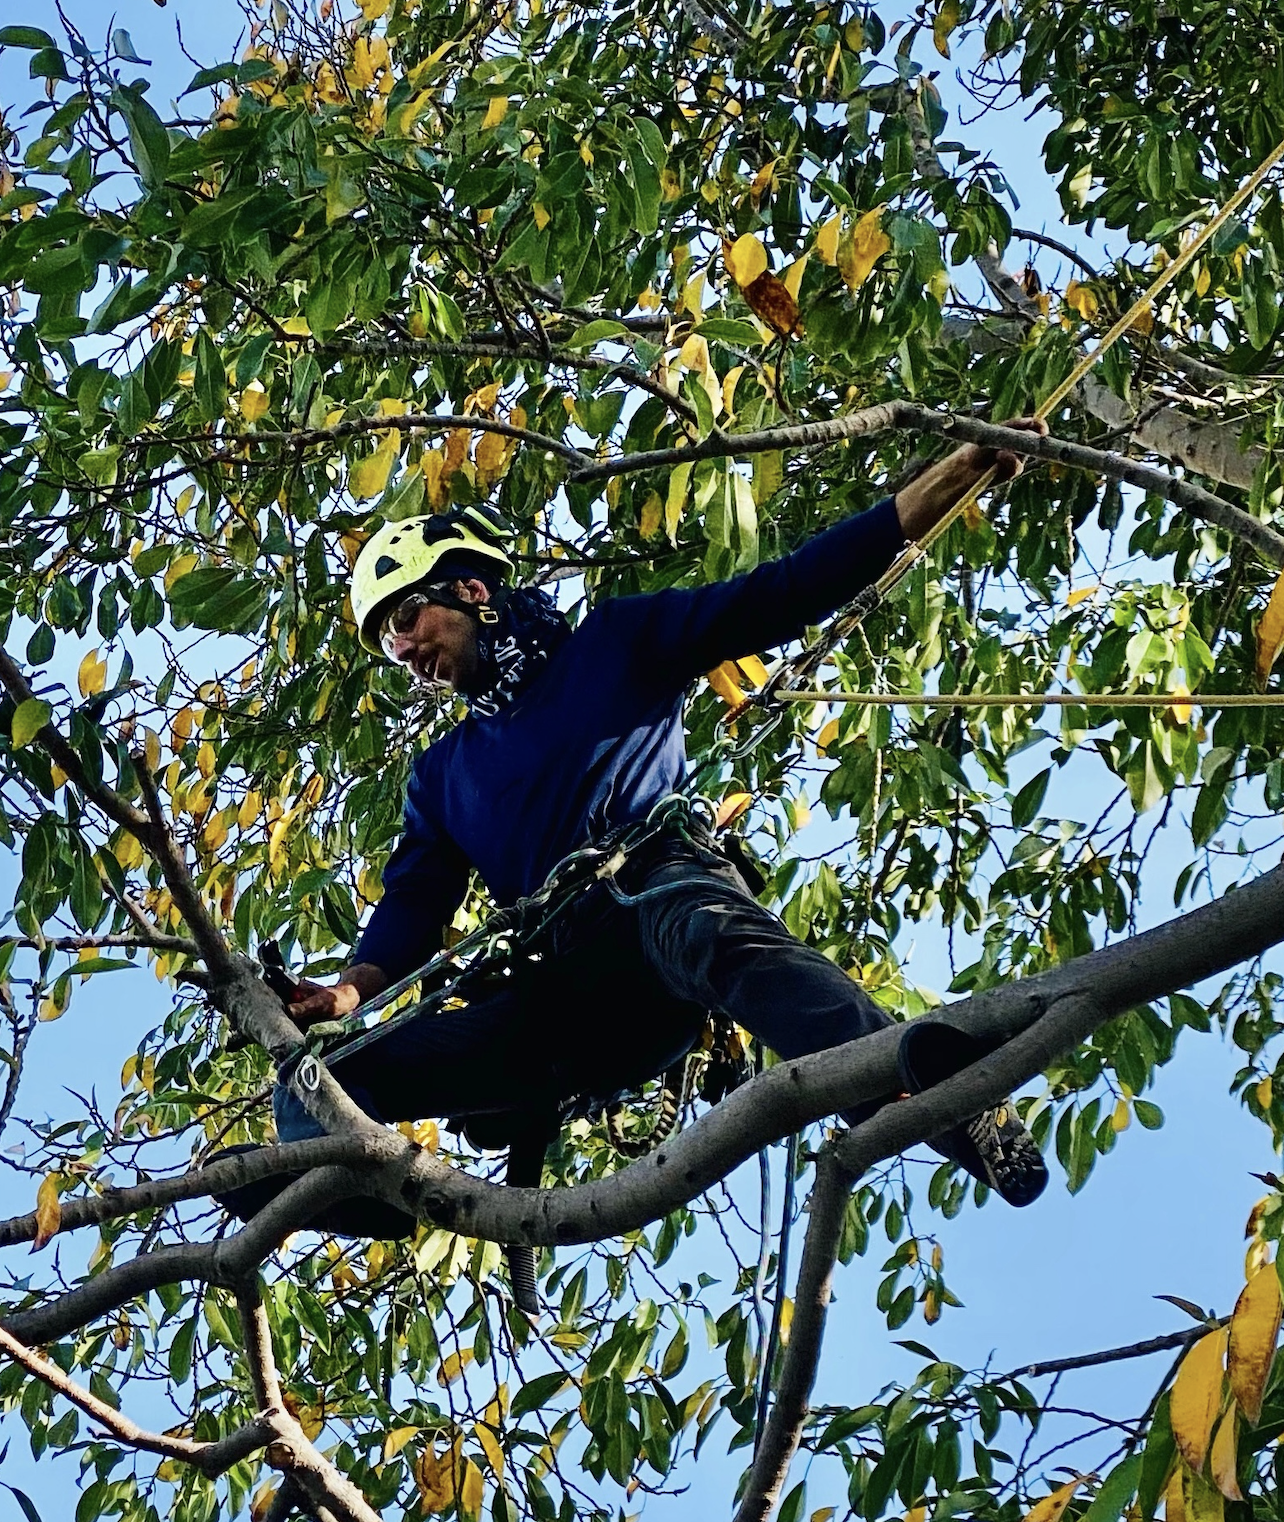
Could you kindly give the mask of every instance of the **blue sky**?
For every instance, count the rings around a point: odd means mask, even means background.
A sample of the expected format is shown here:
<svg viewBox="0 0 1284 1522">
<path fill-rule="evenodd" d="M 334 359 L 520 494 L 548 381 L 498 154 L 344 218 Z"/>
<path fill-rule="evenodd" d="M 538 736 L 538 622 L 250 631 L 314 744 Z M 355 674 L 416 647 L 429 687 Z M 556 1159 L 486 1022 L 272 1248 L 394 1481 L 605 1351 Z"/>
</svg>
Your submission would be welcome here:
<svg viewBox="0 0 1284 1522">
<path fill-rule="evenodd" d="M 966 1305 L 929 1329 L 915 1319 L 895 1336 L 917 1338 L 965 1367 L 1011 1368 L 1033 1360 L 1086 1351 L 1177 1329 L 1184 1318 L 1154 1295 L 1173 1293 L 1221 1311 L 1229 1309 L 1243 1281 L 1243 1222 L 1262 1187 L 1248 1175 L 1275 1165 L 1267 1134 L 1226 1093 L 1238 1059 L 1219 1039 L 1188 1035 L 1152 1095 L 1169 1117 L 1158 1134 L 1130 1128 L 1078 1197 L 1068 1197 L 1058 1179 L 1038 1207 L 1019 1213 L 996 1203 L 951 1222 L 931 1221 L 945 1246 L 948 1281 Z M 62 1020 L 38 1029 L 18 1110 L 25 1115 L 66 1114 L 68 1092 L 97 1088 L 109 1110 L 116 1104 L 120 1064 L 168 1007 L 168 995 L 143 971 L 93 981 Z M 910 1379 L 922 1360 L 894 1345 L 872 1303 L 882 1256 L 877 1245 L 841 1273 L 817 1399 L 859 1405 L 889 1381 Z M 115 25 L 127 28 L 160 93 L 182 89 L 192 70 L 175 43 L 175 22 L 181 22 L 186 47 L 204 62 L 222 58 L 241 21 L 234 5 L 174 0 L 163 11 L 151 0 L 124 0 L 114 9 Z M 948 135 L 989 146 L 1022 200 L 1017 225 L 1047 229 L 1097 258 L 1102 249 L 1059 227 L 1060 207 L 1037 158 L 1044 128 L 1023 121 L 1020 111 L 994 114 L 965 129 L 952 122 Z M 1085 1372 L 1062 1384 L 1060 1402 L 1132 1415 L 1146 1403 L 1166 1363 L 1162 1357 Z M 0 1425 L 0 1441 L 13 1440 L 0 1477 L 29 1491 L 47 1522 L 73 1514 L 76 1495 L 75 1463 L 33 1465 L 20 1421 Z M 724 1512 L 743 1455 L 723 1459 L 715 1442 L 695 1470 L 685 1502 Z M 918 982 L 943 990 L 949 981 L 943 937 L 920 932 L 911 971 Z M 1048 811 L 1078 817 L 1095 801 L 1071 770 L 1053 783 L 1063 791 L 1045 805 Z M 0 1213 L 30 1209 L 35 1181 L 0 1167 Z M 27 97 L 26 54 L 0 56 L 0 103 Z M 96 42 L 105 33 L 110 13 L 91 0 L 69 0 L 67 12 Z M 1188 853 L 1175 842 L 1150 870 L 1158 888 L 1186 862 Z M 810 1508 L 841 1502 L 831 1479 L 818 1472 L 808 1497 Z M 59 30 L 50 0 L 31 0 L 21 19 Z M 1169 913 L 1170 894 L 1152 893 L 1150 920 Z M 0 863 L 0 888 L 12 885 L 12 869 Z M 747 1174 L 747 1197 L 756 1212 L 756 1181 Z M 911 1173 L 927 1183 L 928 1166 L 910 1162 Z M 1092 1468 L 1092 1448 L 1070 1460 Z M 0 1519 L 10 1498 L 0 1491 Z"/>
</svg>

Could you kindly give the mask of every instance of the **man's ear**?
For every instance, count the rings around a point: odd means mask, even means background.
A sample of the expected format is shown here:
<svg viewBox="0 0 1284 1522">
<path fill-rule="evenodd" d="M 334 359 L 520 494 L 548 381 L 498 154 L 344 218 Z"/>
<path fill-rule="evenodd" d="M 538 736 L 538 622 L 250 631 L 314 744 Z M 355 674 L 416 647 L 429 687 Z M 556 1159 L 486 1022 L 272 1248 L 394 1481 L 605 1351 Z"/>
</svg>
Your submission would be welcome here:
<svg viewBox="0 0 1284 1522">
<path fill-rule="evenodd" d="M 489 602 L 491 594 L 489 589 L 484 582 L 477 578 L 459 579 L 454 584 L 454 593 L 461 601 L 471 604 L 484 604 Z"/>
</svg>

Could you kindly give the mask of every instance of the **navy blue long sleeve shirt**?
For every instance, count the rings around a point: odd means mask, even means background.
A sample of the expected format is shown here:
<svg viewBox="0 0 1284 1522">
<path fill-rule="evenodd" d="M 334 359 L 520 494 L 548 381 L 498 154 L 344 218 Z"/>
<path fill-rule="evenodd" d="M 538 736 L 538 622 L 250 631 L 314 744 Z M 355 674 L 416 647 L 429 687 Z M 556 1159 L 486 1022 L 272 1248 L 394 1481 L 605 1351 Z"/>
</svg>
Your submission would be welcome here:
<svg viewBox="0 0 1284 1522">
<path fill-rule="evenodd" d="M 891 497 L 867 512 L 842 521 L 794 552 L 730 581 L 602 601 L 512 704 L 491 716 L 470 715 L 417 758 L 407 792 L 404 833 L 383 874 L 385 892 L 361 938 L 353 960 L 376 965 L 396 980 L 430 960 L 465 892 L 470 868 L 476 868 L 496 902 L 504 906 L 539 887 L 560 858 L 606 831 L 646 816 L 655 803 L 678 787 L 686 774 L 681 702 L 691 681 L 726 660 L 783 645 L 845 603 L 889 566 L 905 541 Z"/>
</svg>

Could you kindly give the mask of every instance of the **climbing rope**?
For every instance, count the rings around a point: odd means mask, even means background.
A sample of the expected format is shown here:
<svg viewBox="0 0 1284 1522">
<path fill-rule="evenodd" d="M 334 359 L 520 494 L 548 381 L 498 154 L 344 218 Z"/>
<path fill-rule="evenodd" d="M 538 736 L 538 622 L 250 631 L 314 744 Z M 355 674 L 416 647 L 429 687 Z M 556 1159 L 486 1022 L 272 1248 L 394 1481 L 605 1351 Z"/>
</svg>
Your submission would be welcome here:
<svg viewBox="0 0 1284 1522">
<path fill-rule="evenodd" d="M 837 614 L 819 638 L 794 660 L 783 662 L 758 691 L 749 695 L 724 716 L 723 723 L 728 726 L 754 707 L 769 710 L 778 704 L 809 700 L 795 684 L 814 674 L 835 646 L 858 628 L 898 584 L 925 558 L 932 547 L 963 514 L 974 508 L 998 472 L 991 467 L 919 540 L 909 543 L 885 573 Z M 1284 141 L 1280 142 L 1180 253 L 1038 407 L 1034 415 L 1045 422 L 1156 299 L 1188 267 L 1284 157 Z M 834 695 L 834 701 L 847 701 L 840 695 Z"/>
<path fill-rule="evenodd" d="M 938 708 L 1086 707 L 1129 707 L 1153 709 L 1204 708 L 1271 708 L 1284 706 L 1284 693 L 1256 694 L 1247 693 L 1207 694 L 1174 693 L 1164 694 L 1134 693 L 958 693 L 904 694 L 796 689 L 791 688 L 779 694 L 779 702 L 820 702 L 891 707 L 896 706 Z"/>
</svg>

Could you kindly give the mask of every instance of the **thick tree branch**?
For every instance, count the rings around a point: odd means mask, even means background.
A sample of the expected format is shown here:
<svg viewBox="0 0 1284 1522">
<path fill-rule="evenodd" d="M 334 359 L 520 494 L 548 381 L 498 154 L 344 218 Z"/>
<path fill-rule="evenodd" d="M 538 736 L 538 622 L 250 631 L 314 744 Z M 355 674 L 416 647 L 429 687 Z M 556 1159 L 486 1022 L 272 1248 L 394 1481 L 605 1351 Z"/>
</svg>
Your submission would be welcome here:
<svg viewBox="0 0 1284 1522">
<path fill-rule="evenodd" d="M 1028 456 L 1082 469 L 1137 486 L 1191 512 L 1249 543 L 1272 565 L 1284 566 L 1284 536 L 1239 508 L 1187 480 L 1109 451 L 1103 451 L 1051 437 L 1041 438 L 957 414 L 939 412 L 919 404 L 897 401 L 861 410 L 835 419 L 709 438 L 692 445 L 663 450 L 641 451 L 599 462 L 572 473 L 571 480 L 584 481 L 704 459 L 735 457 L 773 451 L 817 448 L 896 429 L 931 433 L 996 448 L 1015 449 Z"/>
<path fill-rule="evenodd" d="M 831 1148 L 826 1148 L 818 1159 L 809 1208 L 810 1214 L 794 1297 L 794 1314 L 775 1400 L 750 1471 L 745 1492 L 733 1522 L 765 1522 L 778 1503 L 809 1409 L 808 1403 L 819 1361 L 832 1286 L 832 1277 L 854 1176 L 842 1166 Z"/>
<path fill-rule="evenodd" d="M 567 1189 L 527 1190 L 495 1185 L 458 1172 L 363 1116 L 321 1069 L 321 1107 L 341 1130 L 346 1107 L 357 1113 L 351 1134 L 367 1157 L 362 1169 L 330 1166 L 316 1170 L 292 1185 L 244 1230 L 218 1245 L 171 1247 L 108 1270 L 49 1304 L 8 1318 L 9 1331 L 30 1343 L 48 1341 L 167 1281 L 200 1279 L 233 1287 L 324 1205 L 365 1192 L 440 1226 L 497 1242 L 554 1245 L 603 1240 L 636 1229 L 686 1203 L 769 1143 L 839 1110 L 895 1092 L 899 1030 L 893 1027 L 849 1044 L 777 1065 L 748 1083 L 655 1153 L 608 1178 Z M 1249 884 L 1166 924 L 1033 977 L 978 994 L 943 1010 L 943 1017 L 992 1044 L 1007 1044 L 944 1084 L 884 1109 L 835 1146 L 837 1161 L 851 1174 L 948 1129 L 1025 1083 L 1110 1020 L 1143 1002 L 1164 996 L 1261 954 L 1284 939 L 1284 867 L 1276 867 Z M 279 1030 L 294 1030 L 279 1004 L 247 970 L 238 995 L 272 1004 L 261 1025 L 266 1043 L 280 1045 Z"/>
<path fill-rule="evenodd" d="M 186 1201 L 208 1197 L 285 1173 L 335 1165 L 359 1165 L 364 1154 L 360 1140 L 346 1136 L 329 1136 L 274 1146 L 209 1162 L 203 1167 L 178 1176 L 148 1181 L 131 1187 L 111 1188 L 96 1196 L 62 1201 L 59 1234 Z M 0 1248 L 35 1239 L 37 1232 L 35 1211 L 0 1222 Z"/>
<path fill-rule="evenodd" d="M 49 937 L 39 941 L 29 937 L 9 938 L 22 948 L 39 949 L 50 947 L 59 951 L 76 951 L 96 949 L 154 950 L 198 956 L 201 950 L 194 941 L 188 938 L 158 933 L 154 934 L 115 933 L 111 934 Z"/>
</svg>

